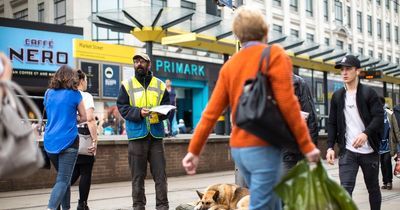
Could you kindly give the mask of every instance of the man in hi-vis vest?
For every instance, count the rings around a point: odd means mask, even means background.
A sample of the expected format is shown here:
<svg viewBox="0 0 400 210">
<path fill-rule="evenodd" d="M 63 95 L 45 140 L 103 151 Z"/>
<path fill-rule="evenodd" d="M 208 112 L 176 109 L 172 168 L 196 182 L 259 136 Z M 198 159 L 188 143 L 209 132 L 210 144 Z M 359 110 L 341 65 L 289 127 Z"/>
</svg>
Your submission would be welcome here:
<svg viewBox="0 0 400 210">
<path fill-rule="evenodd" d="M 133 210 L 144 210 L 146 203 L 144 184 L 147 170 L 147 162 L 149 162 L 156 190 L 156 210 L 167 210 L 169 206 L 167 195 L 167 179 L 165 170 L 166 166 L 166 162 L 164 154 L 164 147 L 162 139 L 164 136 L 164 127 L 162 121 L 168 119 L 168 115 L 160 115 L 154 112 L 150 112 L 149 109 L 156 106 L 170 104 L 168 91 L 166 91 L 166 85 L 159 79 L 153 76 L 150 70 L 151 66 L 151 62 L 149 56 L 143 53 L 138 53 L 134 55 L 133 60 L 135 71 L 135 76 L 122 82 L 117 101 L 117 107 L 122 116 L 125 120 L 127 133 L 129 142 L 128 147 L 129 165 L 131 170 L 132 182 L 132 188 Z"/>
</svg>

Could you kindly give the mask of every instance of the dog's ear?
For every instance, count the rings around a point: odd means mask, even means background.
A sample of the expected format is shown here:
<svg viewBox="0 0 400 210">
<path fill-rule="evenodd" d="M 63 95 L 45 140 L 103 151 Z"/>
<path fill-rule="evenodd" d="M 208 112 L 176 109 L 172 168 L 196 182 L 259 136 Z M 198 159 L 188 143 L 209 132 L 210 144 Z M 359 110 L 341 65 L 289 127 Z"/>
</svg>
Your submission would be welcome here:
<svg viewBox="0 0 400 210">
<path fill-rule="evenodd" d="M 216 203 L 219 196 L 219 191 L 218 190 L 214 192 L 216 193 L 213 195 L 213 199 Z"/>
<path fill-rule="evenodd" d="M 200 199 L 202 199 L 204 194 L 200 192 L 197 190 L 196 191 Z"/>
</svg>

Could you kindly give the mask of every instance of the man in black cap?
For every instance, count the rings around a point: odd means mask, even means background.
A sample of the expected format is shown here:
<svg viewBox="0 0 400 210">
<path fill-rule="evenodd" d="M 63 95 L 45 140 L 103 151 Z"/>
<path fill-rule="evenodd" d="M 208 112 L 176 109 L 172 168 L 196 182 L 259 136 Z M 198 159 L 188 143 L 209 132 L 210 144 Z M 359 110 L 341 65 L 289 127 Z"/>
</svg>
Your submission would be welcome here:
<svg viewBox="0 0 400 210">
<path fill-rule="evenodd" d="M 150 108 L 161 105 L 170 105 L 169 95 L 164 82 L 154 76 L 150 70 L 151 66 L 151 62 L 149 56 L 143 53 L 136 53 L 133 58 L 133 62 L 135 70 L 135 76 L 122 82 L 117 102 L 118 109 L 121 115 L 125 120 L 126 130 L 128 137 L 128 160 L 131 171 L 132 179 L 132 188 L 133 210 L 145 210 L 146 200 L 144 182 L 147 170 L 147 163 L 150 162 L 150 171 L 155 183 L 156 205 L 156 210 L 169 210 L 169 204 L 167 194 L 167 189 L 166 162 L 164 152 L 164 145 L 162 139 L 165 135 L 162 121 L 168 119 L 168 115 L 161 115 L 150 111 Z"/>
<path fill-rule="evenodd" d="M 341 75 L 344 83 L 344 87 L 334 92 L 331 101 L 330 111 L 328 125 L 328 148 L 326 157 L 329 164 L 334 164 L 335 155 L 334 146 L 336 142 L 339 147 L 339 176 L 341 184 L 348 192 L 351 196 L 354 188 L 357 174 L 360 166 L 364 176 L 364 180 L 368 190 L 370 206 L 371 210 L 379 210 L 381 207 L 381 194 L 379 186 L 379 146 L 383 130 L 384 112 L 382 108 L 382 104 L 377 93 L 371 88 L 360 83 L 358 76 L 361 70 L 360 63 L 357 57 L 350 55 L 346 55 L 343 59 L 336 64 L 334 68 L 341 69 Z"/>
</svg>

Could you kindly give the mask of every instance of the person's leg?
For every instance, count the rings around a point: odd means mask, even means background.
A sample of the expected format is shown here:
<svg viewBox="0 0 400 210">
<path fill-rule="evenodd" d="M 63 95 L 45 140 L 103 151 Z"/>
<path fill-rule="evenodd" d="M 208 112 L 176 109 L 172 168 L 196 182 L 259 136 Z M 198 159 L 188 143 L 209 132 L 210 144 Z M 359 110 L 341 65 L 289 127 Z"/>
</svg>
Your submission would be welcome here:
<svg viewBox="0 0 400 210">
<path fill-rule="evenodd" d="M 133 140 L 129 141 L 128 146 L 129 165 L 131 170 L 132 184 L 132 190 L 133 210 L 145 210 L 146 201 L 144 185 L 144 181 L 146 176 L 147 168 L 147 164 L 148 144 L 147 139 L 145 140 Z"/>
<path fill-rule="evenodd" d="M 392 164 L 391 159 L 390 152 L 385 153 L 380 155 L 381 168 L 383 180 L 384 186 L 383 185 L 382 189 L 387 189 L 391 190 L 392 188 L 392 182 L 393 178 L 392 169 Z M 387 186 L 386 187 L 386 188 L 383 187 Z"/>
<path fill-rule="evenodd" d="M 359 164 L 357 158 L 357 154 L 352 152 L 348 150 L 346 150 L 339 158 L 339 175 L 340 183 L 346 190 L 350 195 L 351 197 L 355 186 L 357 174 L 359 169 Z"/>
<path fill-rule="evenodd" d="M 79 201 L 78 206 L 82 208 L 81 209 L 85 210 L 88 209 L 87 204 L 90 188 L 91 184 L 92 170 L 94 161 L 90 161 L 92 162 L 89 162 L 81 164 L 81 176 L 79 184 Z"/>
<path fill-rule="evenodd" d="M 236 165 L 240 178 L 238 179 L 243 180 L 241 179 L 245 180 L 243 181 L 247 188 L 250 186 L 250 171 L 247 170 L 241 159 L 241 153 L 240 148 L 231 148 L 231 155 L 235 163 L 235 167 Z"/>
<path fill-rule="evenodd" d="M 58 172 L 57 173 L 56 183 L 55 184 L 50 195 L 50 198 L 48 206 L 49 209 L 56 209 L 62 201 L 62 205 L 63 209 L 70 209 L 70 195 L 66 195 L 70 186 L 71 177 L 74 167 L 76 161 L 78 149 L 71 147 L 58 154 L 54 156 L 52 161 L 56 168 Z M 55 162 L 58 164 L 54 164 Z"/>
<path fill-rule="evenodd" d="M 364 176 L 364 181 L 366 185 L 369 194 L 369 198 L 370 206 L 371 210 L 380 210 L 381 206 L 381 194 L 379 186 L 379 156 L 380 155 L 372 153 L 374 154 L 360 154 L 359 156 L 361 168 Z"/>
<path fill-rule="evenodd" d="M 153 179 L 155 183 L 156 201 L 156 210 L 169 210 L 169 204 L 167 194 L 168 190 L 167 183 L 167 178 L 165 170 L 166 170 L 166 162 L 164 154 L 164 146 L 162 140 L 151 140 L 150 145 L 148 157 L 149 157 L 150 168 Z"/>
<path fill-rule="evenodd" d="M 281 202 L 277 195 L 273 191 L 274 186 L 277 184 L 281 177 L 281 165 L 282 161 L 281 150 L 272 146 L 267 147 L 259 147 L 237 148 L 235 149 L 240 155 L 234 154 L 235 162 L 240 169 L 244 168 L 244 175 L 246 182 L 249 178 L 250 195 L 250 209 L 255 210 L 263 210 L 270 209 L 281 210 Z"/>
</svg>

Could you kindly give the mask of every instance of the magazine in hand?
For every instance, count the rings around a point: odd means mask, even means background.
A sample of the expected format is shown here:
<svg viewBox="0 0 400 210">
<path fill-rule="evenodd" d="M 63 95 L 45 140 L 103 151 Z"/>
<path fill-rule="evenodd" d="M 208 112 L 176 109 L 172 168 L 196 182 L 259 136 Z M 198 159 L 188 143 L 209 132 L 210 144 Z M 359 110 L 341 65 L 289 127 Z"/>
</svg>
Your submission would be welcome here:
<svg viewBox="0 0 400 210">
<path fill-rule="evenodd" d="M 172 105 L 159 105 L 161 106 L 156 106 L 151 108 L 149 111 L 152 112 L 156 112 L 160 114 L 167 115 L 169 111 L 173 110 L 171 109 L 176 109 L 176 107 Z"/>
</svg>

